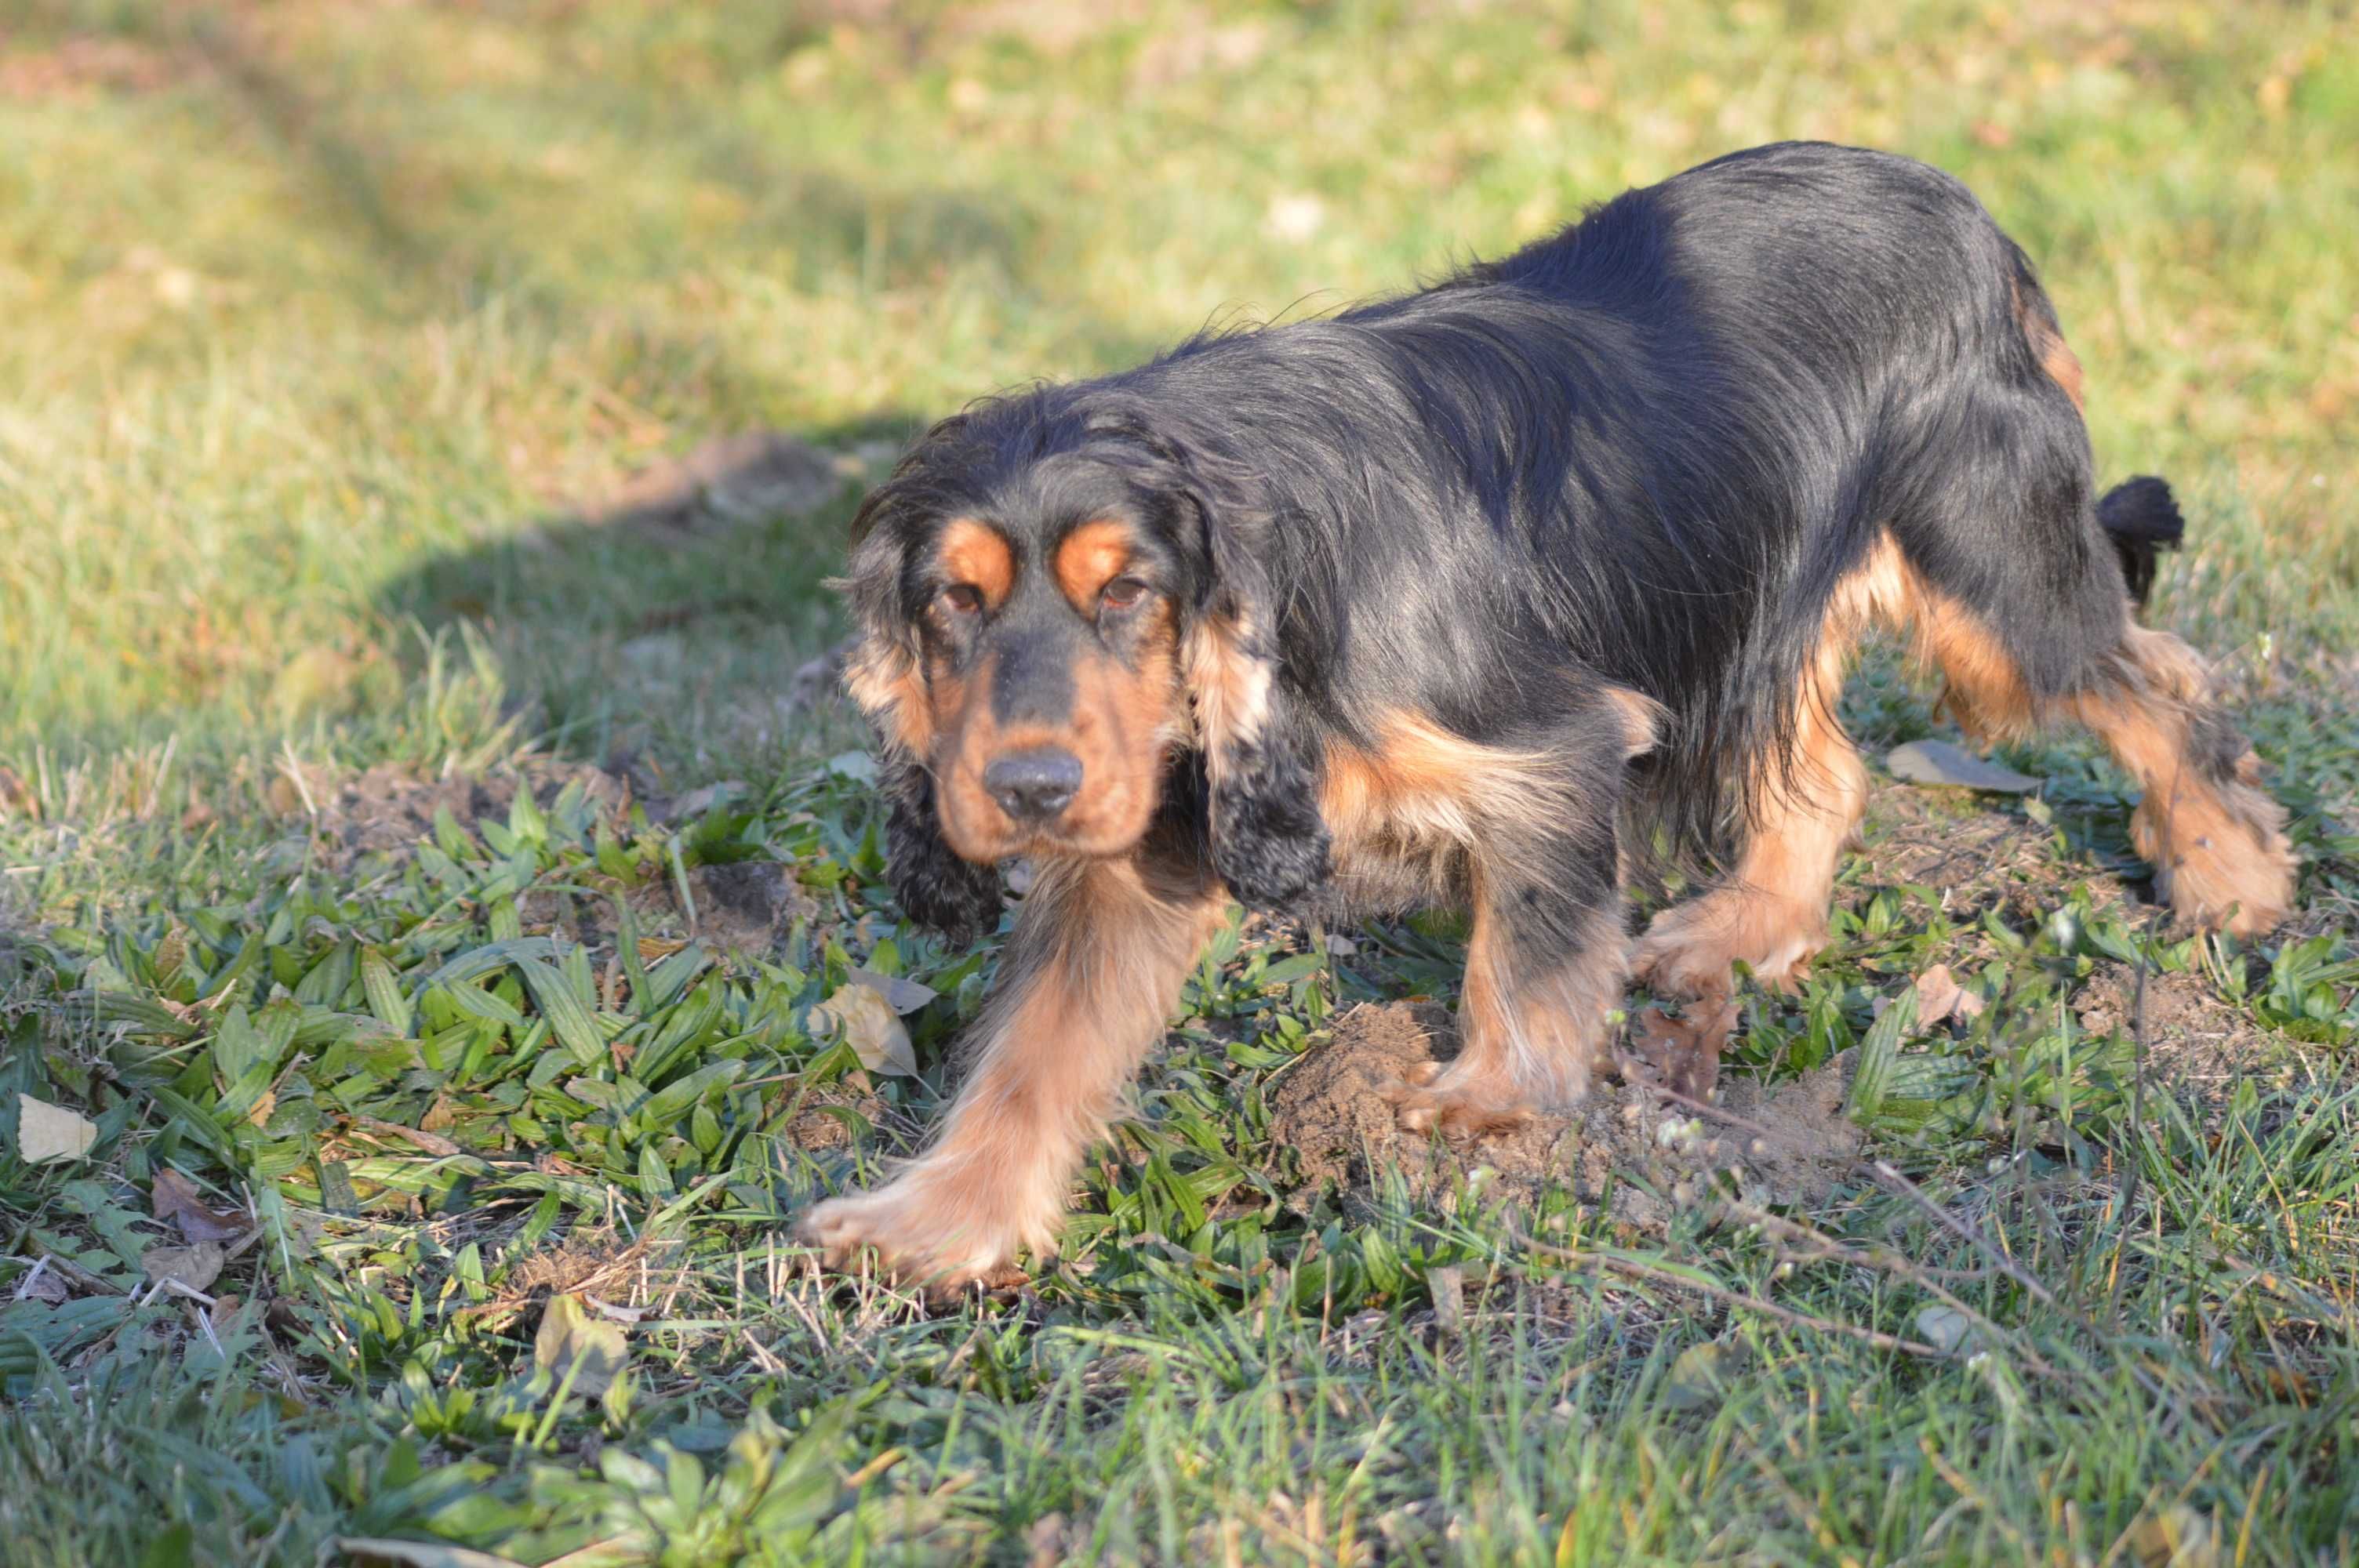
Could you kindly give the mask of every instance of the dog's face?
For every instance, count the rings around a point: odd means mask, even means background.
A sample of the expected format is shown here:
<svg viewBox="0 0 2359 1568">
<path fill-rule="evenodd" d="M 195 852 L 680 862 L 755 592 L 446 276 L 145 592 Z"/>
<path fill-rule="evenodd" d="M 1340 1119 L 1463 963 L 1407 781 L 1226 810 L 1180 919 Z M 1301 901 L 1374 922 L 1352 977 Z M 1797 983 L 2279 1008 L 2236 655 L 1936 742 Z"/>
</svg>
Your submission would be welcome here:
<svg viewBox="0 0 2359 1568">
<path fill-rule="evenodd" d="M 890 800 L 893 878 L 911 914 L 955 934 L 986 927 L 998 914 L 997 885 L 986 868 L 1013 855 L 1116 857 L 1139 846 L 1166 799 L 1174 761 L 1191 747 L 1203 757 L 1203 834 L 1221 875 L 1249 902 L 1283 902 L 1324 875 L 1326 848 L 1299 740 L 1275 714 L 1264 576 L 1240 530 L 1256 517 L 1250 481 L 1220 474 L 1146 418 L 1082 406 L 1053 389 L 986 405 L 937 425 L 866 501 L 854 523 L 850 595 L 863 632 L 845 680 L 879 730 Z"/>
<path fill-rule="evenodd" d="M 931 519 L 905 551 L 903 617 L 916 651 L 923 715 L 904 729 L 934 776 L 941 834 L 961 858 L 985 863 L 1025 853 L 1119 854 L 1137 843 L 1153 816 L 1169 755 L 1184 734 L 1185 706 L 1177 671 L 1179 565 L 1137 517 L 1114 512 L 1071 516 L 1006 512 Z"/>
</svg>

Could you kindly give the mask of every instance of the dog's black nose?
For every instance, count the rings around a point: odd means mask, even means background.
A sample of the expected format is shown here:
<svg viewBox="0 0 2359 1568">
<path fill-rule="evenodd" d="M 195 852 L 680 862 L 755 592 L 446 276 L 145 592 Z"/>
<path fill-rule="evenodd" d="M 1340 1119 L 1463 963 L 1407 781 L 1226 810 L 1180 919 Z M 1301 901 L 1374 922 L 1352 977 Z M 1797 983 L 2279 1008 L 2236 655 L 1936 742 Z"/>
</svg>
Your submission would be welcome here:
<svg viewBox="0 0 2359 1568">
<path fill-rule="evenodd" d="M 1055 748 L 1041 748 L 1009 754 L 995 760 L 985 769 L 982 779 L 986 790 L 1014 821 L 1035 824 L 1045 822 L 1062 811 L 1080 789 L 1083 775 L 1082 762 L 1070 752 Z"/>
</svg>

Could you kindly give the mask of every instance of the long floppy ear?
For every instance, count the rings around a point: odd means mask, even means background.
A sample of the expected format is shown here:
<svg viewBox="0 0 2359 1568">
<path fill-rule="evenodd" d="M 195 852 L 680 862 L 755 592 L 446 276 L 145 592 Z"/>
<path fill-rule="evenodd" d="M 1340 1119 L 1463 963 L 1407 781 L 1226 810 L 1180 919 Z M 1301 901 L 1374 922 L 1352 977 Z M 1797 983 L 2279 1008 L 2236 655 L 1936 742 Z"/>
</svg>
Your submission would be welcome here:
<svg viewBox="0 0 2359 1568">
<path fill-rule="evenodd" d="M 869 719 L 875 737 L 881 786 L 887 801 L 886 849 L 888 874 L 899 903 L 909 915 L 963 946 L 995 930 L 1003 903 L 998 869 L 964 860 L 952 850 L 940 831 L 933 779 L 928 764 L 935 736 L 916 636 L 902 606 L 901 583 L 906 544 L 894 515 L 900 493 L 890 481 L 869 497 L 854 518 L 849 577 L 836 585 L 845 592 L 861 631 L 844 667 L 845 689 Z"/>
<path fill-rule="evenodd" d="M 997 868 L 966 861 L 952 851 L 940 833 L 932 778 L 926 769 L 905 754 L 889 757 L 879 773 L 889 803 L 886 830 L 888 873 L 897 900 L 910 917 L 939 931 L 956 946 L 968 946 L 995 931 L 1004 902 Z"/>
<path fill-rule="evenodd" d="M 1184 665 L 1207 784 L 1211 850 L 1215 869 L 1241 903 L 1277 907 L 1295 903 L 1324 882 L 1330 874 L 1330 832 L 1318 806 L 1320 774 L 1315 751 L 1279 678 L 1279 655 L 1271 619 L 1272 588 L 1266 569 L 1240 545 L 1229 521 L 1209 514 L 1204 521 L 1212 577 L 1212 592 L 1185 639 Z"/>
</svg>

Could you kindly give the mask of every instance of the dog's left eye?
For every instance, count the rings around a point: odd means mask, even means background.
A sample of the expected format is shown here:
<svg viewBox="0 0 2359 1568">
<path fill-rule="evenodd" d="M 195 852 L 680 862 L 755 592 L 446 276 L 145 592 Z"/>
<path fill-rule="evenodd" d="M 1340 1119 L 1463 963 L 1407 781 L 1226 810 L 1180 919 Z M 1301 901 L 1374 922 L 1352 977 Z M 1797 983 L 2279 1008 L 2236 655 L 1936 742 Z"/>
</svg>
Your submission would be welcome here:
<svg viewBox="0 0 2359 1568">
<path fill-rule="evenodd" d="M 1119 577 L 1107 583 L 1102 592 L 1103 602 L 1108 607 L 1119 610 L 1133 608 L 1144 600 L 1148 591 L 1147 585 L 1137 578 Z"/>
</svg>

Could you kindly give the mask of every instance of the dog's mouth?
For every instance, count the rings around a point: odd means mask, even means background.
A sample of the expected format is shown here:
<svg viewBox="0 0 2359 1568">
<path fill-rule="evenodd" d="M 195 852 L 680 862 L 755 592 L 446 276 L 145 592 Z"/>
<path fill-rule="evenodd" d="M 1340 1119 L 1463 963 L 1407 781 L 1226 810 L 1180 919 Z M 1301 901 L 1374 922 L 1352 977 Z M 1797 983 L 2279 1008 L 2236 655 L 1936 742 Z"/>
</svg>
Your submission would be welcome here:
<svg viewBox="0 0 2359 1568">
<path fill-rule="evenodd" d="M 1077 811 L 1072 820 L 1020 821 L 997 812 L 973 814 L 984 818 L 978 821 L 952 806 L 946 796 L 940 816 L 945 839 L 958 856 L 979 864 L 993 864 L 1014 858 L 1076 857 L 1096 859 L 1114 858 L 1131 852 L 1145 836 L 1147 812 L 1125 810 L 1110 813 L 1099 810 Z"/>
</svg>

